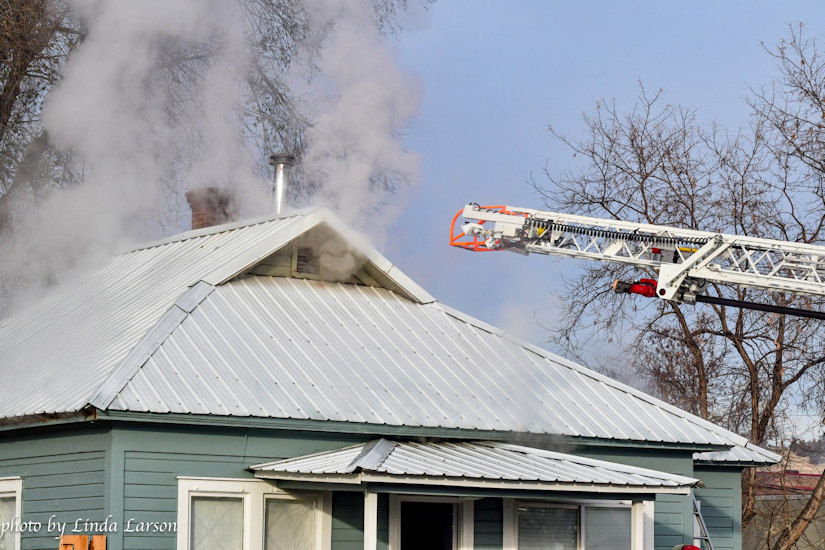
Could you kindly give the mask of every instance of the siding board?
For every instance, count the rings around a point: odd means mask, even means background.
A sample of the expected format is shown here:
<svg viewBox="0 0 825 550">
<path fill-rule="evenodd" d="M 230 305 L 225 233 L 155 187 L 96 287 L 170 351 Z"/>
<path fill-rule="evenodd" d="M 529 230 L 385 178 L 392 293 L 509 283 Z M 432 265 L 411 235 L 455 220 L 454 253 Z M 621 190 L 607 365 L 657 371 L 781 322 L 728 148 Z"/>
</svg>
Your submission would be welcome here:
<svg viewBox="0 0 825 550">
<path fill-rule="evenodd" d="M 60 430 L 46 429 L 0 433 L 0 476 L 22 476 L 23 482 L 22 522 L 41 522 L 40 531 L 21 533 L 21 546 L 23 550 L 53 550 L 57 547 L 56 532 L 49 533 L 47 526 L 50 516 L 56 521 L 69 523 L 69 530 L 77 519 L 103 522 L 105 518 L 105 466 L 110 437 L 107 429 L 87 426 L 80 427 L 64 426 Z"/>
</svg>

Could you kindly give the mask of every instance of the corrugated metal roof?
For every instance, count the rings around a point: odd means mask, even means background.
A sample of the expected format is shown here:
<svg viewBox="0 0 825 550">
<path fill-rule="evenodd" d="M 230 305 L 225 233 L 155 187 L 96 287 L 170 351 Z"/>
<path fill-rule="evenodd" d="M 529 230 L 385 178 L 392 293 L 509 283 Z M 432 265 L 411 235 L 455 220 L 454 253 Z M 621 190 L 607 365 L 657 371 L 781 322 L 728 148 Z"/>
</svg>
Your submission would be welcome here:
<svg viewBox="0 0 825 550">
<path fill-rule="evenodd" d="M 542 350 L 528 346 L 438 304 L 416 304 L 380 288 L 288 278 L 249 276 L 218 286 L 157 349 L 111 403 L 111 409 L 138 411 L 290 418 L 556 434 L 613 439 L 720 444 L 745 443 L 741 438 L 687 413 Z"/>
<path fill-rule="evenodd" d="M 780 462 L 782 457 L 777 454 L 748 442 L 746 445 L 737 445 L 726 451 L 721 451 L 694 453 L 693 457 L 694 461 L 708 463 L 731 463 L 754 464 L 774 464 Z"/>
<path fill-rule="evenodd" d="M 279 474 L 351 474 L 363 472 L 386 474 L 390 476 L 420 476 L 485 480 L 582 484 L 630 487 L 689 487 L 697 483 L 696 479 L 667 473 L 522 446 L 492 442 L 402 442 L 380 439 L 365 444 L 334 451 L 278 461 L 251 467 L 259 477 L 277 478 Z"/>
</svg>

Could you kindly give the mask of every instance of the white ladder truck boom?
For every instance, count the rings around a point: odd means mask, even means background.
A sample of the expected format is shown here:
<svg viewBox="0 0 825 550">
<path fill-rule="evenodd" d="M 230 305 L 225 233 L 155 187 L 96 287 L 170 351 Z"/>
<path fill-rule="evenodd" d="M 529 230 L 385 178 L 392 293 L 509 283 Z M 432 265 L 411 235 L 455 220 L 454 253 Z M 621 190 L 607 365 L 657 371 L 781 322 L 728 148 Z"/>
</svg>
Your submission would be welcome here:
<svg viewBox="0 0 825 550">
<path fill-rule="evenodd" d="M 656 273 L 657 279 L 641 279 L 633 283 L 617 281 L 613 284 L 614 291 L 659 298 L 678 303 L 709 303 L 821 319 L 825 319 L 825 312 L 728 299 L 703 294 L 709 283 L 749 287 L 770 291 L 825 297 L 825 246 L 725 234 L 507 206 L 481 206 L 471 202 L 454 216 L 451 227 L 450 245 L 477 252 L 509 250 L 523 254 L 535 253 L 619 263 Z M 465 223 L 456 227 L 461 217 Z"/>
</svg>

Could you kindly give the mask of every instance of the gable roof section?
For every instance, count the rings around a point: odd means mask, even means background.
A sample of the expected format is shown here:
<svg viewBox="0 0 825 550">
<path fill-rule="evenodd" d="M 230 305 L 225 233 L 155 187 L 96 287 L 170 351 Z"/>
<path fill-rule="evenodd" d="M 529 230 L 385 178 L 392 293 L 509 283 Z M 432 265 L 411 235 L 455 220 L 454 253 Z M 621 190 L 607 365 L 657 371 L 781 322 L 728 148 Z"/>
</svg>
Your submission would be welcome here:
<svg viewBox="0 0 825 550">
<path fill-rule="evenodd" d="M 382 482 L 457 484 L 488 488 L 494 483 L 500 488 L 510 487 L 524 489 L 605 491 L 610 489 L 625 492 L 686 492 L 699 481 L 692 478 L 636 467 L 522 446 L 495 442 L 407 442 L 379 439 L 351 447 L 272 462 L 251 467 L 257 477 L 272 479 L 323 481 L 343 483 Z"/>
<path fill-rule="evenodd" d="M 265 218 L 189 232 L 117 255 L 79 283 L 60 288 L 38 304 L 0 322 L 0 377 L 3 381 L 3 398 L 0 402 L 0 418 L 75 412 L 85 407 L 102 389 L 120 387 L 114 382 L 125 381 L 136 363 L 141 363 L 192 309 L 213 286 L 227 281 L 312 228 L 325 224 L 339 234 L 393 283 L 407 298 L 421 302 L 433 301 L 431 297 L 376 251 L 367 245 L 325 209 L 314 208 L 291 212 L 281 217 Z"/>
</svg>

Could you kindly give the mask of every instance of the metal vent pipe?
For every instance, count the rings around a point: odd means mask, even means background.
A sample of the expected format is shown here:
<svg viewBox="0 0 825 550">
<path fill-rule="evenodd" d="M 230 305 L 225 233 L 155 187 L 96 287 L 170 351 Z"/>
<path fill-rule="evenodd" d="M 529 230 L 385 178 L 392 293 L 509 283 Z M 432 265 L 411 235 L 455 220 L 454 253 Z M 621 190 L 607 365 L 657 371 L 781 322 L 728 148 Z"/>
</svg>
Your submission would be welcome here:
<svg viewBox="0 0 825 550">
<path fill-rule="evenodd" d="M 276 215 L 281 214 L 282 210 L 286 205 L 286 198 L 287 188 L 289 184 L 289 175 L 290 167 L 295 163 L 295 157 L 287 154 L 274 154 L 270 156 L 270 164 L 274 167 L 273 184 L 273 209 Z"/>
</svg>

